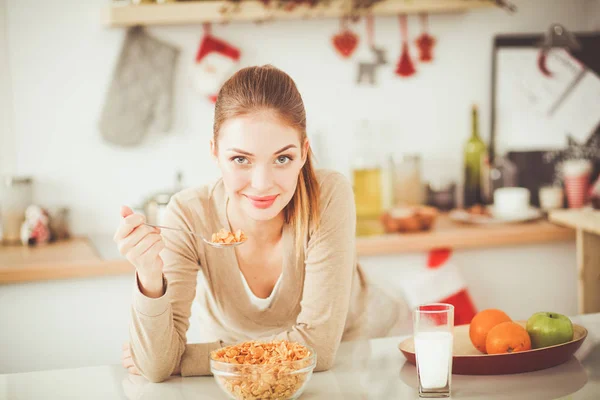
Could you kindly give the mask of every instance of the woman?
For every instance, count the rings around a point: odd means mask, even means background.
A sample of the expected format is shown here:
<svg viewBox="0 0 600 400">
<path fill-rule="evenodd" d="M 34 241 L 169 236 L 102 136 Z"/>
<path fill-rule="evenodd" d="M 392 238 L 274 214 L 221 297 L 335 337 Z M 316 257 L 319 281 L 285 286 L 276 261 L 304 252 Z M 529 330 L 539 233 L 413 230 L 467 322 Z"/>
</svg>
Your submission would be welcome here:
<svg viewBox="0 0 600 400">
<path fill-rule="evenodd" d="M 173 196 L 162 221 L 164 225 L 198 232 L 207 237 L 223 228 L 233 232 L 242 229 L 248 241 L 234 249 L 213 248 L 189 234 L 168 230 L 161 231 L 143 225 L 144 218 L 124 206 L 122 213 L 123 219 L 114 237 L 120 251 L 136 268 L 130 343 L 124 348 L 123 363 L 132 373 L 139 373 L 152 381 L 162 381 L 174 374 L 185 376 L 210 374 L 209 352 L 225 345 L 246 340 L 284 339 L 308 344 L 317 351 L 317 372 L 332 367 L 340 341 L 364 336 L 367 284 L 356 259 L 355 240 L 355 210 L 351 185 L 340 173 L 314 170 L 306 129 L 306 117 L 302 99 L 292 79 L 285 73 L 271 66 L 243 68 L 229 79 L 220 90 L 216 104 L 211 151 L 222 173 L 222 179 L 212 186 L 185 190 Z M 186 338 L 193 300 L 198 302 L 200 325 L 206 343 L 188 344 Z"/>
</svg>

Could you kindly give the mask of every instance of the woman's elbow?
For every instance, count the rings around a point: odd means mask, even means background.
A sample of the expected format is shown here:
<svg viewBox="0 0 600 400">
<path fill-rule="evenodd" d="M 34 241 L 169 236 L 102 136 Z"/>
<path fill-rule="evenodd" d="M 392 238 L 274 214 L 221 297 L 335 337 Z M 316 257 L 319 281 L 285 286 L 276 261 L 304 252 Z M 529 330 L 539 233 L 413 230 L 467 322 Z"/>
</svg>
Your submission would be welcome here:
<svg viewBox="0 0 600 400">
<path fill-rule="evenodd" d="M 171 375 L 171 370 L 164 368 L 151 368 L 144 371 L 139 372 L 149 381 L 155 383 L 159 383 L 164 381 L 168 379 Z"/>
<path fill-rule="evenodd" d="M 332 368 L 335 362 L 336 355 L 336 351 L 321 351 L 321 354 L 317 349 L 317 362 L 315 367 L 314 372 L 321 372 L 326 371 Z"/>
</svg>

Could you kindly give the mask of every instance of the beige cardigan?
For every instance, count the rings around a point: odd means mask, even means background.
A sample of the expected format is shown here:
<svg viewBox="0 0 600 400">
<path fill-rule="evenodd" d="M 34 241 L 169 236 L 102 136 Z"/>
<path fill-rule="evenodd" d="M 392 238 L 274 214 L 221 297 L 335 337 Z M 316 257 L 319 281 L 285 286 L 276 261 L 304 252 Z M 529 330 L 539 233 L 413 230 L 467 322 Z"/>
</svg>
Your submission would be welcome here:
<svg viewBox="0 0 600 400">
<path fill-rule="evenodd" d="M 224 345 L 246 340 L 284 339 L 308 344 L 316 350 L 318 360 L 316 370 L 326 370 L 332 366 L 340 341 L 364 337 L 367 285 L 364 275 L 356 260 L 355 237 L 355 208 L 352 186 L 341 173 L 318 170 L 317 175 L 321 191 L 321 220 L 318 230 L 310 234 L 304 257 L 295 253 L 294 230 L 288 224 L 283 228 L 284 258 L 281 283 L 270 307 L 262 312 L 253 305 L 245 292 L 234 250 L 213 248 L 185 233 L 163 230 L 166 248 L 163 252 L 166 292 L 162 297 L 154 299 L 143 296 L 136 282 L 134 287 L 130 333 L 131 352 L 134 364 L 145 377 L 152 381 L 163 381 L 175 371 L 180 371 L 182 376 L 210 375 L 209 352 Z M 187 189 L 172 197 L 164 217 L 164 225 L 200 232 L 207 237 L 221 228 L 230 226 L 226 214 L 227 195 L 221 180 L 215 184 L 197 189 Z M 186 338 L 193 301 L 198 302 L 200 328 L 208 341 L 196 344 L 187 343 Z"/>
</svg>

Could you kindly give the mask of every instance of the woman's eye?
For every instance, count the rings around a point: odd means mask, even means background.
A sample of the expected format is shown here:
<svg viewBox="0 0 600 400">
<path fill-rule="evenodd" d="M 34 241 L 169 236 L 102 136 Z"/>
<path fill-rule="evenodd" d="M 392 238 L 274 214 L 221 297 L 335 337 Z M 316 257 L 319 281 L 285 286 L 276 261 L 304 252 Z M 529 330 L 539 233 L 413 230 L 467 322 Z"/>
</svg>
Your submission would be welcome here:
<svg viewBox="0 0 600 400">
<path fill-rule="evenodd" d="M 239 156 L 232 158 L 232 161 L 237 164 L 243 165 L 248 163 L 248 160 L 244 157 Z"/>
<path fill-rule="evenodd" d="M 285 164 L 292 160 L 289 156 L 279 156 L 278 158 L 277 156 L 276 163 L 279 164 Z"/>
</svg>

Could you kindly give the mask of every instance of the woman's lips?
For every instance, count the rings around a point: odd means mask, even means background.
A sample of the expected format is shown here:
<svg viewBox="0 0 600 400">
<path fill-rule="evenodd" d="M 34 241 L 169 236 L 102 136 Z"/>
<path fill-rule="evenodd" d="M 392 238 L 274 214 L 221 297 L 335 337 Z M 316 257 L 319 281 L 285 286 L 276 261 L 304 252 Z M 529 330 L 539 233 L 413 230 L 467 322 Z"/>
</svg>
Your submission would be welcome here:
<svg viewBox="0 0 600 400">
<path fill-rule="evenodd" d="M 267 196 L 257 196 L 245 195 L 250 201 L 254 207 L 258 208 L 263 209 L 269 208 L 275 201 L 278 196 L 279 195 Z"/>
</svg>

